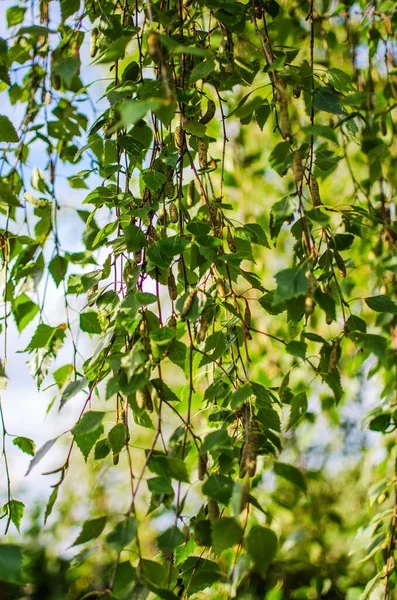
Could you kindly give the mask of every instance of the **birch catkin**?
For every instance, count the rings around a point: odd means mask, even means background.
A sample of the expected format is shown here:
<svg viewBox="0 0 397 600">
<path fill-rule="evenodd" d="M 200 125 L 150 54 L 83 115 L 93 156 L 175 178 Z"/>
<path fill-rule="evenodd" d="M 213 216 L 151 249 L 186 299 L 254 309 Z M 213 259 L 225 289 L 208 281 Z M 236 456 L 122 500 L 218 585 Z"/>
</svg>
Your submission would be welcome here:
<svg viewBox="0 0 397 600">
<path fill-rule="evenodd" d="M 200 168 L 204 170 L 207 169 L 208 165 L 207 149 L 204 141 L 201 137 L 198 140 L 198 154 L 199 164 Z"/>
<path fill-rule="evenodd" d="M 206 112 L 202 117 L 200 120 L 200 123 L 205 124 L 209 123 L 210 120 L 214 117 L 216 108 L 215 102 L 212 100 L 208 100 L 208 103 Z"/>
</svg>

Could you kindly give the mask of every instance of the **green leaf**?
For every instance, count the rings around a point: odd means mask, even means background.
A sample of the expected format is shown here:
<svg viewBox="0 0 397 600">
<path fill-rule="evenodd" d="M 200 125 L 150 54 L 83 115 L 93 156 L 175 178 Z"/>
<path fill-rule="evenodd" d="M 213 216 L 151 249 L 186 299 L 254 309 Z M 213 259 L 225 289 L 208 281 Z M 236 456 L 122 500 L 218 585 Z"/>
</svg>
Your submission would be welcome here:
<svg viewBox="0 0 397 600">
<path fill-rule="evenodd" d="M 184 130 L 188 133 L 189 133 L 198 137 L 204 137 L 206 133 L 206 126 L 203 124 L 196 121 L 191 120 L 184 124 Z"/>
<path fill-rule="evenodd" d="M 122 592 L 126 590 L 136 579 L 136 570 L 131 564 L 129 560 L 123 561 L 118 564 L 116 573 L 112 589 L 117 596 Z"/>
<path fill-rule="evenodd" d="M 308 407 L 308 403 L 306 394 L 307 393 L 303 392 L 293 397 L 291 401 L 291 411 L 289 421 L 287 427 L 287 431 L 294 426 L 300 421 L 307 411 Z"/>
<path fill-rule="evenodd" d="M 193 84 L 200 79 L 204 79 L 214 71 L 215 67 L 214 59 L 210 58 L 203 61 L 200 61 L 193 69 L 190 76 L 190 84 Z"/>
<path fill-rule="evenodd" d="M 94 455 L 94 460 L 101 460 L 105 458 L 109 454 L 111 450 L 109 442 L 107 438 L 98 441 L 95 446 Z"/>
<path fill-rule="evenodd" d="M 19 546 L 12 544 L 0 544 L 0 580 L 7 582 L 21 584 L 23 583 L 22 569 L 23 557 L 23 549 Z"/>
<path fill-rule="evenodd" d="M 56 486 L 53 490 L 50 496 L 45 509 L 44 518 L 44 524 L 46 524 L 48 519 L 52 512 L 55 503 L 57 499 L 59 488 L 59 486 Z"/>
<path fill-rule="evenodd" d="M 221 503 L 227 505 L 232 497 L 233 489 L 233 480 L 223 475 L 211 475 L 206 481 L 202 487 L 202 490 L 204 494 Z"/>
<path fill-rule="evenodd" d="M 140 228 L 133 224 L 128 225 L 123 228 L 126 245 L 129 252 L 137 252 L 146 246 L 146 239 L 144 234 Z"/>
<path fill-rule="evenodd" d="M 284 463 L 280 462 L 276 462 L 274 466 L 274 472 L 278 475 L 289 481 L 300 489 L 306 494 L 307 488 L 305 479 L 302 472 L 297 468 L 291 465 Z"/>
<path fill-rule="evenodd" d="M 66 276 L 68 264 L 67 258 L 57 255 L 51 261 L 48 268 L 57 288 L 62 282 Z"/>
<path fill-rule="evenodd" d="M 307 345 L 305 342 L 296 341 L 292 341 L 287 344 L 286 349 L 288 353 L 303 359 L 306 359 Z"/>
<path fill-rule="evenodd" d="M 230 404 L 231 408 L 235 409 L 242 405 L 245 401 L 247 399 L 252 395 L 252 389 L 250 385 L 244 384 L 232 393 L 231 400 Z"/>
<path fill-rule="evenodd" d="M 166 530 L 158 536 L 156 542 L 159 550 L 167 554 L 173 552 L 175 548 L 181 545 L 185 542 L 185 537 L 182 532 L 179 528 L 175 526 L 171 526 Z"/>
<path fill-rule="evenodd" d="M 157 297 L 155 294 L 144 292 L 137 291 L 134 295 L 140 306 L 146 306 L 153 303 L 157 301 Z"/>
<path fill-rule="evenodd" d="M 212 523 L 212 542 L 214 554 L 219 554 L 224 550 L 237 544 L 242 540 L 243 532 L 241 525 L 234 519 L 229 517 L 221 517 Z"/>
<path fill-rule="evenodd" d="M 80 66 L 80 59 L 73 57 L 63 57 L 55 60 L 52 68 L 54 72 L 62 78 L 67 86 L 70 86 L 73 80 L 77 73 Z"/>
<path fill-rule="evenodd" d="M 159 394 L 159 397 L 168 402 L 179 402 L 180 398 L 159 378 L 151 379 L 150 382 Z"/>
<path fill-rule="evenodd" d="M 165 175 L 155 170 L 150 170 L 143 175 L 142 178 L 147 187 L 152 191 L 156 191 L 162 187 L 166 183 L 167 179 Z"/>
<path fill-rule="evenodd" d="M 130 124 L 136 124 L 146 115 L 148 111 L 153 109 L 158 104 L 150 100 L 141 101 L 133 100 L 123 102 L 120 108 L 121 116 L 123 125 L 127 126 Z"/>
<path fill-rule="evenodd" d="M 131 40 L 131 36 L 123 35 L 117 39 L 106 47 L 106 49 L 97 61 L 100 64 L 113 63 L 120 59 L 124 57 L 127 46 Z"/>
<path fill-rule="evenodd" d="M 109 545 L 110 546 L 117 551 L 119 551 L 128 546 L 135 538 L 137 533 L 138 527 L 138 520 L 135 518 L 130 516 L 125 519 L 116 525 L 114 529 L 108 534 L 106 540 Z"/>
<path fill-rule="evenodd" d="M 23 517 L 25 506 L 22 502 L 13 499 L 3 505 L 2 509 L 7 519 L 9 518 L 16 528 L 19 533 L 20 531 L 20 525 Z"/>
<path fill-rule="evenodd" d="M 104 431 L 104 426 L 101 424 L 97 429 L 89 433 L 83 434 L 76 434 L 75 439 L 76 444 L 82 453 L 86 462 L 89 455 L 96 442 L 100 438 Z"/>
<path fill-rule="evenodd" d="M 60 406 L 59 410 L 61 410 L 66 403 L 73 397 L 82 391 L 87 387 L 87 378 L 83 378 L 78 380 L 72 381 L 67 385 L 63 392 L 61 397 Z"/>
<path fill-rule="evenodd" d="M 201 453 L 204 453 L 210 451 L 215 448 L 230 445 L 230 439 L 228 434 L 226 430 L 220 428 L 220 430 L 209 433 L 205 438 L 201 448 Z"/>
<path fill-rule="evenodd" d="M 18 135 L 13 125 L 7 116 L 0 115 L 0 142 L 17 143 L 19 139 Z"/>
<path fill-rule="evenodd" d="M 174 457 L 167 457 L 167 470 L 171 478 L 173 478 L 179 481 L 185 482 L 189 483 L 189 476 L 185 462 L 182 459 Z"/>
<path fill-rule="evenodd" d="M 291 144 L 289 141 L 285 141 L 278 143 L 271 153 L 269 157 L 269 163 L 272 169 L 276 171 L 280 176 L 284 176 L 288 169 L 287 157 L 288 157 Z"/>
<path fill-rule="evenodd" d="M 21 436 L 18 436 L 13 439 L 13 444 L 18 447 L 21 451 L 29 455 L 34 456 L 35 452 L 35 445 L 34 441 L 29 438 Z"/>
<path fill-rule="evenodd" d="M 152 493 L 160 494 L 164 494 L 168 495 L 173 493 L 173 490 L 170 479 L 166 477 L 155 477 L 147 480 L 148 488 Z"/>
<path fill-rule="evenodd" d="M 352 245 L 354 241 L 355 237 L 352 233 L 340 233 L 333 236 L 329 243 L 329 248 L 335 249 L 339 251 L 343 251 L 349 249 Z"/>
<path fill-rule="evenodd" d="M 175 338 L 177 334 L 176 333 L 175 329 L 167 327 L 163 327 L 161 328 L 157 328 L 150 332 L 149 337 L 157 346 L 162 347 L 168 346 Z"/>
<path fill-rule="evenodd" d="M 46 347 L 49 343 L 57 330 L 57 328 L 49 326 L 45 324 L 39 324 L 36 329 L 29 344 L 24 351 L 30 351 Z"/>
<path fill-rule="evenodd" d="M 276 555 L 278 542 L 276 534 L 269 528 L 257 525 L 251 529 L 246 540 L 246 548 L 249 555 L 263 572 L 265 571 Z"/>
<path fill-rule="evenodd" d="M 331 68 L 327 70 L 327 75 L 328 79 L 332 84 L 336 90 L 342 93 L 349 91 L 354 89 L 351 82 L 351 76 L 347 73 L 338 68 Z"/>
<path fill-rule="evenodd" d="M 95 411 L 86 412 L 73 428 L 71 432 L 75 435 L 82 434 L 86 434 L 96 430 L 100 425 L 105 415 L 105 412 Z"/>
<path fill-rule="evenodd" d="M 97 334 L 101 333 L 102 329 L 98 317 L 98 313 L 94 311 L 89 311 L 84 313 L 80 313 L 80 329 L 85 332 L 91 334 Z"/>
<path fill-rule="evenodd" d="M 80 0 L 60 0 L 61 10 L 62 21 L 64 21 L 68 18 L 80 10 Z"/>
<path fill-rule="evenodd" d="M 85 521 L 83 524 L 81 532 L 73 543 L 72 546 L 83 544 L 88 542 L 99 537 L 103 531 L 107 522 L 107 517 L 103 516 Z"/>
<path fill-rule="evenodd" d="M 24 16 L 26 12 L 27 8 L 18 6 L 10 6 L 6 11 L 7 24 L 8 28 L 10 28 L 23 22 Z"/>
<path fill-rule="evenodd" d="M 190 556 L 180 565 L 182 579 L 185 587 L 188 591 L 189 595 L 191 595 L 210 587 L 221 579 L 222 575 L 219 565 L 212 561 L 195 556 Z"/>
<path fill-rule="evenodd" d="M 391 300 L 390 296 L 384 295 L 375 296 L 366 298 L 365 297 L 365 301 L 367 305 L 371 310 L 382 313 L 388 313 L 397 314 L 397 304 Z"/>
<path fill-rule="evenodd" d="M 114 454 L 119 454 L 123 448 L 125 444 L 126 440 L 126 426 L 122 423 L 117 423 L 109 432 L 108 437 L 109 443 L 112 450 Z"/>
<path fill-rule="evenodd" d="M 19 332 L 21 333 L 25 328 L 34 318 L 39 311 L 39 306 L 35 303 L 25 294 L 20 294 L 15 300 L 13 304 L 13 313 L 16 323 Z"/>
<path fill-rule="evenodd" d="M 313 104 L 314 108 L 333 114 L 343 114 L 343 109 L 340 103 L 338 95 L 334 90 L 328 87 L 320 87 L 314 90 Z"/>
<path fill-rule="evenodd" d="M 276 304 L 294 298 L 307 292 L 308 288 L 308 281 L 300 268 L 294 267 L 295 268 L 286 269 L 277 273 L 275 277 L 277 284 L 274 300 L 274 304 Z"/>
<path fill-rule="evenodd" d="M 359 317 L 355 315 L 350 315 L 346 322 L 346 326 L 349 332 L 355 331 L 359 331 L 365 333 L 367 329 L 367 325 L 364 320 Z"/>
</svg>

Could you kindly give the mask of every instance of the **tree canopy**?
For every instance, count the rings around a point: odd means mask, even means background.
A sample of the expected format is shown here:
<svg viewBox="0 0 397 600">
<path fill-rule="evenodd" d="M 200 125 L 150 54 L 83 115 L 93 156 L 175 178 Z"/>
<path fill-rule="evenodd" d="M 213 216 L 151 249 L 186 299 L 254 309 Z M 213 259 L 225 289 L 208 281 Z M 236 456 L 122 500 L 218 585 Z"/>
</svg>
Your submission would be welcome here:
<svg viewBox="0 0 397 600">
<path fill-rule="evenodd" d="M 2 515 L 6 536 L 0 546 L 0 598 L 216 599 L 273 600 L 303 598 L 391 600 L 396 595 L 397 490 L 395 431 L 397 426 L 397 220 L 394 200 L 397 184 L 397 2 L 390 0 L 276 0 L 22 0 L 3 3 L 4 34 L 0 41 L 0 89 L 3 100 L 0 119 L 1 338 Z M 7 396 L 19 383 L 6 375 L 13 360 L 9 338 L 16 336 L 37 389 L 53 396 L 46 411 L 56 416 L 57 428 L 40 448 L 25 434 L 23 410 Z M 26 462 L 26 476 L 44 464 L 53 489 L 45 504 L 31 506 L 12 470 L 16 460 Z M 21 431 L 12 431 L 6 423 L 9 412 L 18 414 Z"/>
</svg>

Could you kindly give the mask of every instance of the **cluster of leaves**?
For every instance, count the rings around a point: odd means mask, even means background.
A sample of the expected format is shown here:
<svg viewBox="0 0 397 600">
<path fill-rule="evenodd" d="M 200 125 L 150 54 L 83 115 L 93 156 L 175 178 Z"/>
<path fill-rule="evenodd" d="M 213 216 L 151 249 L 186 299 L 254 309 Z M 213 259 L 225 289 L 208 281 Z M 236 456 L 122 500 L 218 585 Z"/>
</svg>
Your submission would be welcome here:
<svg viewBox="0 0 397 600">
<path fill-rule="evenodd" d="M 31 323 L 37 325 L 25 351 L 39 389 L 52 375 L 60 411 L 75 395 L 86 393 L 76 424 L 70 431 L 65 461 L 49 474 L 59 474 L 44 514 L 49 519 L 77 446 L 88 464 L 105 462 L 126 469 L 131 494 L 119 523 L 101 514 L 85 521 L 74 545 L 90 544 L 99 537 L 115 553 L 113 572 L 102 595 L 126 598 L 132 586 L 137 599 L 152 594 L 164 600 L 201 594 L 243 598 L 289 593 L 282 576 L 275 582 L 277 551 L 282 562 L 283 533 L 261 502 L 257 492 L 268 468 L 305 493 L 310 493 L 303 471 L 279 458 L 290 432 L 312 419 L 308 407 L 311 396 L 326 388 L 328 405 L 341 405 L 347 381 L 363 371 L 366 358 L 373 357 L 369 376 L 384 382 L 376 407 L 366 418 L 369 429 L 390 433 L 396 426 L 397 323 L 394 204 L 397 166 L 395 124 L 397 85 L 395 30 L 397 18 L 396 2 L 283 2 L 256 0 L 250 3 L 206 1 L 137 3 L 108 0 L 60 0 L 60 12 L 47 0 L 33 3 L 34 24 L 25 25 L 25 2 L 8 8 L 6 15 L 11 37 L 0 42 L 0 78 L 12 104 L 22 104 L 26 111 L 18 132 L 6 116 L 1 116 L 1 141 L 5 142 L 0 190 L 1 232 L 5 308 L 2 323 L 5 335 L 11 315 L 20 333 Z M 388 598 L 397 584 L 394 557 L 397 522 L 390 506 L 365 529 L 369 558 L 376 557 L 378 570 L 362 594 L 364 599 L 379 585 Z M 84 226 L 82 252 L 67 252 L 59 234 L 59 165 L 69 168 L 71 189 L 86 189 L 86 179 L 97 181 L 76 211 Z M 105 91 L 106 108 L 92 124 L 81 107 L 90 100 L 88 83 L 80 78 L 89 36 L 90 58 L 111 76 Z M 64 322 L 46 322 L 44 302 L 35 302 L 37 292 L 48 287 L 49 281 L 64 290 Z M 4 508 L 5 520 L 19 528 L 25 506 L 13 497 L 6 451 L 9 434 L 1 412 L 8 495 Z M 91 357 L 80 361 L 70 307 L 76 298 L 85 297 L 77 328 L 94 337 L 96 346 Z M 167 526 L 155 537 L 158 554 L 150 557 L 142 543 L 145 510 L 150 517 L 163 516 Z M 30 472 L 59 439 L 51 439 L 35 453 L 34 441 L 18 436 L 12 442 L 31 456 Z M 325 573 L 316 585 L 317 598 L 340 594 L 341 583 Z M 67 339 L 72 341 L 73 357 L 50 374 L 50 366 Z M 394 455 L 391 449 L 390 469 L 379 493 L 387 496 L 395 487 Z M 47 164 L 42 171 L 35 164 L 34 148 L 44 146 Z M 140 431 L 146 430 L 145 447 L 136 443 Z M 21 81 L 16 64 L 27 70 Z M 137 560 L 125 559 L 132 548 Z M 2 388 L 8 382 L 2 367 Z M 260 197 L 269 192 L 270 203 Z"/>
</svg>

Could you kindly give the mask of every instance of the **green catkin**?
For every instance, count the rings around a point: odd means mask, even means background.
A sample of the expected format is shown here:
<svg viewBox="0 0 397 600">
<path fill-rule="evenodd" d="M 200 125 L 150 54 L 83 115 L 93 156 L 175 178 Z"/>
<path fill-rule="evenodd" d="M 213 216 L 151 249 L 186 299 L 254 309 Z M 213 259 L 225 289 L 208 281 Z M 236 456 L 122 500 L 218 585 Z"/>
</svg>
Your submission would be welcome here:
<svg viewBox="0 0 397 600">
<path fill-rule="evenodd" d="M 201 316 L 199 329 L 197 335 L 197 340 L 200 342 L 204 342 L 206 338 L 208 329 L 209 321 L 209 316 L 208 312 L 205 308 Z"/>
<path fill-rule="evenodd" d="M 168 209 L 169 211 L 170 221 L 174 224 L 178 223 L 179 218 L 178 211 L 176 204 L 173 202 L 172 201 L 169 205 Z"/>
<path fill-rule="evenodd" d="M 225 284 L 222 278 L 218 278 L 216 282 L 216 288 L 219 295 L 223 298 L 225 298 L 227 295 Z"/>
<path fill-rule="evenodd" d="M 121 420 L 124 425 L 126 428 L 126 442 L 129 442 L 130 440 L 130 435 L 128 427 L 127 419 L 127 415 L 126 410 L 123 409 L 121 412 Z M 127 408 L 127 407 L 128 406 L 124 407 Z"/>
<path fill-rule="evenodd" d="M 231 231 L 229 226 L 227 229 L 227 238 L 226 236 L 228 246 L 230 251 L 230 252 L 235 253 L 236 251 L 236 247 L 233 236 L 232 237 Z"/>
<path fill-rule="evenodd" d="M 182 280 L 184 280 L 184 271 L 182 259 L 180 259 L 177 263 L 177 265 L 178 277 Z"/>
<path fill-rule="evenodd" d="M 336 264 L 338 268 L 339 274 L 341 278 L 345 278 L 347 273 L 346 268 L 344 261 L 342 257 L 339 253 L 338 251 L 334 250 L 334 257 Z"/>
<path fill-rule="evenodd" d="M 197 292 L 197 290 L 195 290 L 189 294 L 188 295 L 185 300 L 182 307 L 181 313 L 181 317 L 182 319 L 186 316 L 190 309 L 192 305 L 193 300 Z"/>
<path fill-rule="evenodd" d="M 168 290 L 171 301 L 175 301 L 177 297 L 177 287 L 174 275 L 171 269 L 170 268 L 168 275 Z"/>
<path fill-rule="evenodd" d="M 325 288 L 325 290 L 324 290 L 327 295 L 332 296 L 332 289 L 330 284 L 328 283 Z M 326 324 L 329 325 L 332 323 L 332 320 L 327 314 L 325 320 L 326 320 Z"/>
<path fill-rule="evenodd" d="M 240 478 L 244 477 L 247 473 L 251 477 L 255 476 L 256 468 L 257 454 L 258 454 L 260 439 L 259 435 L 260 431 L 257 421 L 253 418 L 249 426 L 246 440 L 244 444 L 240 464 L 240 469 L 239 474 Z"/>
<path fill-rule="evenodd" d="M 144 347 L 146 351 L 148 351 L 150 346 L 148 336 L 148 332 L 147 323 L 146 319 L 143 319 L 140 324 L 138 330 Z"/>
<path fill-rule="evenodd" d="M 175 145 L 178 150 L 179 153 L 182 154 L 183 148 L 183 136 L 184 136 L 182 127 L 178 126 L 175 128 L 174 135 L 174 139 Z"/>
<path fill-rule="evenodd" d="M 331 349 L 328 367 L 328 374 L 332 375 L 334 373 L 337 366 L 338 359 L 338 355 L 340 340 L 338 339 L 339 340 L 335 340 L 333 344 Z"/>
<path fill-rule="evenodd" d="M 175 315 L 172 314 L 169 318 L 167 322 L 167 326 L 171 328 L 175 329 L 177 325 L 177 321 Z"/>
<path fill-rule="evenodd" d="M 215 114 L 216 110 L 216 106 L 214 101 L 212 100 L 208 100 L 207 109 L 205 113 L 200 120 L 200 123 L 205 124 L 209 123 L 211 121 Z"/>
<path fill-rule="evenodd" d="M 308 288 L 307 293 L 308 295 L 313 296 L 314 293 L 317 287 L 317 280 L 313 273 L 310 271 L 308 275 Z"/>
<path fill-rule="evenodd" d="M 204 140 L 201 138 L 199 138 L 197 148 L 198 146 L 198 154 L 199 164 L 200 168 L 204 170 L 207 169 L 208 165 L 207 149 Z"/>
<path fill-rule="evenodd" d="M 160 210 L 159 211 L 159 221 L 162 226 L 166 227 L 167 225 L 168 220 L 166 208 L 165 210 L 164 206 L 161 206 Z"/>
<path fill-rule="evenodd" d="M 153 404 L 150 392 L 148 386 L 145 386 L 136 392 L 136 401 L 138 408 L 142 409 L 146 409 L 150 412 L 154 411 L 153 410 Z"/>
<path fill-rule="evenodd" d="M 294 154 L 293 158 L 292 169 L 294 181 L 297 185 L 298 184 L 302 181 L 303 177 L 303 168 L 302 159 L 301 155 L 299 151 L 295 151 Z"/>
<path fill-rule="evenodd" d="M 79 45 L 77 37 L 73 42 L 71 48 L 71 53 L 72 57 L 78 59 L 79 57 Z"/>
<path fill-rule="evenodd" d="M 243 325 L 246 332 L 248 332 L 251 327 L 251 312 L 248 303 L 247 303 L 245 307 L 244 315 L 243 320 Z"/>
<path fill-rule="evenodd" d="M 151 223 L 147 228 L 146 233 L 147 239 L 148 237 L 148 243 L 149 245 L 156 241 L 157 236 L 155 228 Z"/>
<path fill-rule="evenodd" d="M 314 177 L 311 177 L 311 182 L 310 189 L 312 201 L 314 207 L 320 206 L 322 204 L 319 189 L 319 185 L 317 181 Z"/>
<path fill-rule="evenodd" d="M 308 295 L 307 295 L 305 299 L 305 315 L 308 317 L 312 315 L 315 309 L 315 303 L 312 297 Z"/>
<path fill-rule="evenodd" d="M 278 78 L 275 84 L 276 89 L 277 93 L 277 97 L 280 108 L 284 107 L 285 109 L 288 105 L 288 96 L 284 80 L 282 78 Z"/>
<path fill-rule="evenodd" d="M 212 219 L 214 221 L 216 220 L 218 213 L 218 205 L 216 201 L 213 201 L 209 203 L 209 212 Z"/>
<path fill-rule="evenodd" d="M 187 190 L 187 205 L 188 207 L 192 207 L 194 204 L 194 195 L 195 189 L 194 182 L 193 180 L 189 182 Z"/>
<path fill-rule="evenodd" d="M 155 31 L 151 31 L 148 35 L 146 42 L 147 42 L 147 46 L 148 54 L 152 57 L 157 56 L 160 52 L 159 34 Z"/>
<path fill-rule="evenodd" d="M 209 519 L 212 522 L 216 521 L 219 517 L 220 513 L 218 503 L 214 500 L 212 498 L 208 498 L 207 508 Z"/>
<path fill-rule="evenodd" d="M 288 107 L 283 105 L 280 105 L 280 111 L 279 124 L 282 135 L 284 139 L 286 138 L 290 138 L 291 136 L 291 131 L 288 111 Z"/>
<path fill-rule="evenodd" d="M 313 296 L 317 287 L 317 280 L 313 273 L 309 271 L 308 278 L 308 289 L 306 294 L 305 303 L 305 314 L 308 318 L 314 311 L 316 306 L 314 301 Z"/>
<path fill-rule="evenodd" d="M 144 388 L 142 388 L 136 392 L 136 402 L 139 409 L 144 409 L 145 407 L 145 402 L 146 398 Z"/>
<path fill-rule="evenodd" d="M 175 189 L 174 182 L 173 184 L 172 180 L 166 183 L 165 190 L 165 194 L 166 198 L 172 199 L 174 197 Z"/>
<path fill-rule="evenodd" d="M 119 454 L 113 454 L 113 465 L 116 466 L 119 462 Z"/>
<path fill-rule="evenodd" d="M 198 458 L 198 478 L 201 482 L 204 479 L 206 472 L 207 469 L 208 455 L 206 451 L 204 454 L 199 453 Z"/>
</svg>

